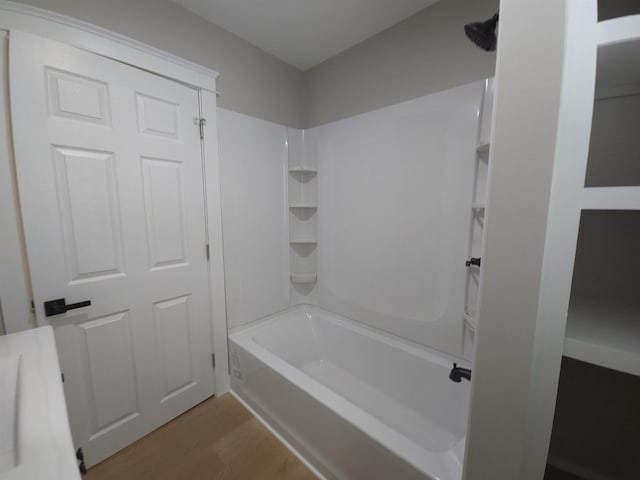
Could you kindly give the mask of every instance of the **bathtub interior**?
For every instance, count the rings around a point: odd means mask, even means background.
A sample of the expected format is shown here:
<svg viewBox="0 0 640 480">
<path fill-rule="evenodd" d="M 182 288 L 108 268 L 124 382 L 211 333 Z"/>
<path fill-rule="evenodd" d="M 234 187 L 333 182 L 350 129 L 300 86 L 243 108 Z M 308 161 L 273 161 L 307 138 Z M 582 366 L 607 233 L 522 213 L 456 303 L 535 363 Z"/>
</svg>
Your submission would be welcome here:
<svg viewBox="0 0 640 480">
<path fill-rule="evenodd" d="M 251 337 L 255 343 L 362 409 L 391 428 L 399 432 L 423 448 L 435 453 L 447 452 L 462 443 L 466 432 L 469 396 L 469 382 L 455 383 L 447 378 L 452 364 L 448 359 L 404 342 L 372 332 L 367 328 L 310 307 L 299 307 L 276 317 L 252 330 Z"/>
<path fill-rule="evenodd" d="M 327 402 L 327 389 L 278 358 L 265 360 L 262 356 L 275 357 L 268 352 L 256 348 L 255 343 L 231 340 L 230 346 L 236 369 L 233 378 L 233 394 L 295 453 L 309 466 L 320 480 L 337 480 L 373 478 L 401 478 L 407 480 L 457 480 L 461 479 L 460 455 L 433 455 L 398 434 L 394 434 L 388 426 L 382 429 L 363 428 L 362 420 L 370 415 L 344 400 Z M 286 374 L 288 369 L 299 373 L 298 378 Z"/>
</svg>

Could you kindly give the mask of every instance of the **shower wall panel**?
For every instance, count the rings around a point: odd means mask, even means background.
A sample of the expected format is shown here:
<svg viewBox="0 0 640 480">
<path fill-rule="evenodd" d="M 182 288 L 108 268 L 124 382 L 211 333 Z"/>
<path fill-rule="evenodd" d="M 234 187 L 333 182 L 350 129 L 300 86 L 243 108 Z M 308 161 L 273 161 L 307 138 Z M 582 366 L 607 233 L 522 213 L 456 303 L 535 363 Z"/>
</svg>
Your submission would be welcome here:
<svg viewBox="0 0 640 480">
<path fill-rule="evenodd" d="M 222 195 L 225 280 L 228 324 L 229 328 L 240 325 L 287 308 L 289 304 L 289 269 L 287 199 L 287 127 L 230 111 L 218 109 L 218 118 Z"/>
<path fill-rule="evenodd" d="M 484 82 L 477 82 L 318 127 L 318 293 L 320 306 L 385 331 L 457 356 L 462 354 L 465 261 L 469 242 L 476 140 L 478 133 L 478 117 Z"/>
</svg>

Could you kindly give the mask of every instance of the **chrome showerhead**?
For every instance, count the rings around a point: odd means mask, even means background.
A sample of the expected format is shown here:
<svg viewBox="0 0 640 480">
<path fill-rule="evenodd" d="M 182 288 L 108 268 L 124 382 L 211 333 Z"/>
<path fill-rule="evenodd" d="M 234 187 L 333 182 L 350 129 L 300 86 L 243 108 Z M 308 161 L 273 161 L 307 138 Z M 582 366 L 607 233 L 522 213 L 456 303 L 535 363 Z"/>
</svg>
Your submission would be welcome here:
<svg viewBox="0 0 640 480">
<path fill-rule="evenodd" d="M 497 43 L 496 28 L 499 18 L 499 13 L 497 12 L 492 18 L 484 22 L 476 22 L 465 25 L 464 28 L 465 33 L 470 40 L 480 48 L 486 51 L 495 51 Z"/>
</svg>

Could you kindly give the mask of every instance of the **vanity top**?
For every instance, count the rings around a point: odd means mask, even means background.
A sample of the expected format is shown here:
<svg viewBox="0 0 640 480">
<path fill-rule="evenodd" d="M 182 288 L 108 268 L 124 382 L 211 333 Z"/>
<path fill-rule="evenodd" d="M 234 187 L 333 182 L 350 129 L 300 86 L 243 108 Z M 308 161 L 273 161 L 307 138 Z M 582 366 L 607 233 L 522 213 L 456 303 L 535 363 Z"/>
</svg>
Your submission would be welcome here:
<svg viewBox="0 0 640 480">
<path fill-rule="evenodd" d="M 70 430 L 53 330 L 50 325 L 0 337 L 0 480 L 79 480 L 80 476 Z"/>
</svg>

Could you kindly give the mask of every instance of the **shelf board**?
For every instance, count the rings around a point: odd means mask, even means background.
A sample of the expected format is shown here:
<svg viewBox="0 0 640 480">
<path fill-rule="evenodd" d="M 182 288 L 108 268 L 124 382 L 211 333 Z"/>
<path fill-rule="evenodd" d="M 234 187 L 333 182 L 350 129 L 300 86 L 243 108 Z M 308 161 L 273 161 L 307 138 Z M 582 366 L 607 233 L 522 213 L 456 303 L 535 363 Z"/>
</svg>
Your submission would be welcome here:
<svg viewBox="0 0 640 480">
<path fill-rule="evenodd" d="M 475 332 L 477 327 L 477 321 L 475 309 L 471 307 L 466 306 L 463 313 L 464 321 L 467 327 L 471 332 Z"/>
<path fill-rule="evenodd" d="M 490 143 L 486 142 L 488 143 L 481 143 L 477 145 L 476 150 L 479 153 L 486 153 L 489 151 L 490 147 Z"/>
<path fill-rule="evenodd" d="M 314 239 L 308 239 L 298 238 L 296 239 L 290 239 L 290 243 L 293 244 L 316 244 L 318 240 Z"/>
<path fill-rule="evenodd" d="M 564 346 L 564 355 L 568 357 L 616 370 L 640 376 L 640 305 L 627 304 L 619 302 L 599 301 L 588 299 L 572 299 L 568 315 Z"/>
<path fill-rule="evenodd" d="M 631 15 L 597 23 L 597 40 L 598 46 L 596 80 L 597 98 L 621 95 L 632 86 L 640 82 L 640 63 L 638 59 L 640 55 L 640 15 Z"/>
<path fill-rule="evenodd" d="M 583 189 L 582 210 L 640 210 L 640 187 L 632 186 L 630 187 L 591 187 Z"/>
<path fill-rule="evenodd" d="M 299 166 L 291 166 L 288 171 L 291 173 L 301 173 L 299 174 L 306 173 L 315 174 L 317 173 L 317 169 L 313 167 Z"/>
<path fill-rule="evenodd" d="M 311 209 L 317 209 L 317 204 L 313 203 L 305 202 L 296 202 L 294 203 L 290 203 L 289 206 L 290 208 Z"/>
<path fill-rule="evenodd" d="M 602 46 L 632 41 L 640 38 L 640 15 L 630 15 L 599 22 L 597 26 L 597 42 L 598 46 Z"/>
<path fill-rule="evenodd" d="M 310 273 L 295 272 L 297 273 L 291 273 L 291 279 L 292 283 L 303 284 L 315 283 L 317 280 L 317 276 L 316 272 Z"/>
</svg>

